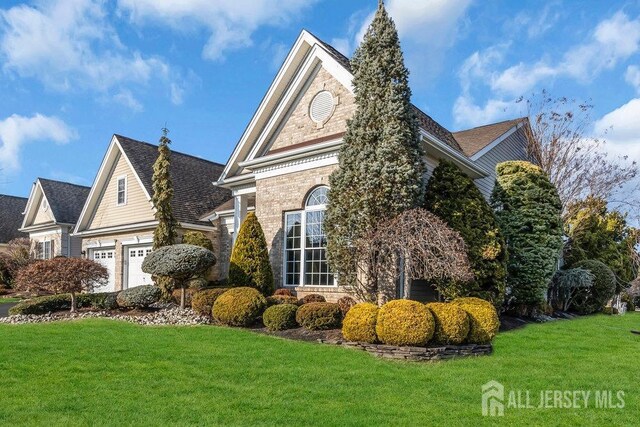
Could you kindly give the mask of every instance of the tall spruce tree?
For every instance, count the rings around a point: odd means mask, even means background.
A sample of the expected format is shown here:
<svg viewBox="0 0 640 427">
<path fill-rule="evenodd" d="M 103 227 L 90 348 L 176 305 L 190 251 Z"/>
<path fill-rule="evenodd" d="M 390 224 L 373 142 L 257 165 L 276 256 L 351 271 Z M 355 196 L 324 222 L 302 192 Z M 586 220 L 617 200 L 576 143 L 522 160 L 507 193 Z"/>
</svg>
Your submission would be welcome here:
<svg viewBox="0 0 640 427">
<path fill-rule="evenodd" d="M 470 283 L 449 282 L 440 287 L 448 290 L 446 297 L 475 296 L 488 300 L 498 307 L 502 306 L 506 283 L 506 271 L 507 253 L 505 241 L 499 228 L 493 211 L 472 179 L 466 175 L 452 162 L 442 160 L 434 170 L 425 190 L 425 208 L 437 215 L 462 236 L 466 243 L 469 260 L 476 279 Z"/>
<path fill-rule="evenodd" d="M 153 191 L 152 202 L 155 209 L 155 218 L 158 222 L 153 234 L 153 249 L 157 249 L 164 246 L 173 245 L 176 238 L 178 223 L 173 215 L 171 205 L 174 193 L 172 180 L 170 175 L 171 157 L 169 145 L 172 141 L 167 137 L 168 129 L 162 128 L 163 133 L 159 141 L 158 152 L 158 156 L 153 166 L 152 187 Z M 163 291 L 164 298 L 168 298 L 173 288 L 173 280 L 159 277 L 154 279 L 156 283 Z"/>
<path fill-rule="evenodd" d="M 408 209 L 420 206 L 422 201 L 424 164 L 415 116 L 410 101 L 411 92 L 408 82 L 409 71 L 405 66 L 395 25 L 380 0 L 376 14 L 364 37 L 361 45 L 357 48 L 351 61 L 356 109 L 354 116 L 349 120 L 339 156 L 339 167 L 330 176 L 329 200 L 325 226 L 328 239 L 328 254 L 331 268 L 338 273 L 340 284 L 348 286 L 357 285 L 355 258 L 353 252 L 353 243 L 382 219 L 394 216 Z"/>
</svg>

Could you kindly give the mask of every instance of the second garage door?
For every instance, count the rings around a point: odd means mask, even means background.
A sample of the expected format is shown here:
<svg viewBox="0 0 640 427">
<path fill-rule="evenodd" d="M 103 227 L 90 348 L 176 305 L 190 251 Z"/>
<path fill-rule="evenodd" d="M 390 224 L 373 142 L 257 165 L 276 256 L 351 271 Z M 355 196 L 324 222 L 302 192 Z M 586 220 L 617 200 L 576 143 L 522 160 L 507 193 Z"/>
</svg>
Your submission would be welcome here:
<svg viewBox="0 0 640 427">
<path fill-rule="evenodd" d="M 145 285 L 149 285 L 153 284 L 151 277 L 151 275 L 147 274 L 142 271 L 142 263 L 144 259 L 152 250 L 152 246 L 140 246 L 134 247 L 128 246 L 125 251 L 125 256 L 127 260 L 125 288 L 130 288 Z"/>
</svg>

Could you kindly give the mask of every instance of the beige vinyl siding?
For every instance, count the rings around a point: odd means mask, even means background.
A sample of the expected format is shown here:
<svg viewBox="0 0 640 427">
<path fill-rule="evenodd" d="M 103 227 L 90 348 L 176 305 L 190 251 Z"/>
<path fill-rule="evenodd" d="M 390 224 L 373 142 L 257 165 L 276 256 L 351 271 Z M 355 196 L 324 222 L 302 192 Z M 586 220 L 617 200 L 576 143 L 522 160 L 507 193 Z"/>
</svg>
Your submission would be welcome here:
<svg viewBox="0 0 640 427">
<path fill-rule="evenodd" d="M 103 193 L 100 196 L 98 204 L 87 228 L 89 230 L 107 227 L 125 225 L 154 220 L 153 210 L 133 172 L 123 155 L 119 154 L 115 166 L 108 176 L 108 182 Z M 127 187 L 126 204 L 119 206 L 117 204 L 117 184 L 118 178 L 127 176 Z"/>
<path fill-rule="evenodd" d="M 498 144 L 474 162 L 479 166 L 490 172 L 490 175 L 484 178 L 475 180 L 476 184 L 486 198 L 489 199 L 494 186 L 496 177 L 495 168 L 497 164 L 505 161 L 516 160 L 528 160 L 526 149 L 526 137 L 523 128 L 520 128 L 504 140 Z"/>
<path fill-rule="evenodd" d="M 49 223 L 55 221 L 51 213 L 51 209 L 50 208 L 45 211 L 43 205 L 44 197 L 40 197 L 36 214 L 32 224 L 28 225 L 33 225 Z"/>
</svg>

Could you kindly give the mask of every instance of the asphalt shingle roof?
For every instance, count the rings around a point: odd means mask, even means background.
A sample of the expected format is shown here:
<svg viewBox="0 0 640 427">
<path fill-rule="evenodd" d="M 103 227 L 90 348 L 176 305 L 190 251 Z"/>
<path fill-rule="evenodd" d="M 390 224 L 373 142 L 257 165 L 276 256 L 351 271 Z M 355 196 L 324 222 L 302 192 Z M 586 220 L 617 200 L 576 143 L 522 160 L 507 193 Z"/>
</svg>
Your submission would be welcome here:
<svg viewBox="0 0 640 427">
<path fill-rule="evenodd" d="M 414 105 L 412 105 L 419 126 L 439 139 L 457 151 L 463 153 L 462 149 L 450 131 L 445 128 L 424 112 Z M 332 46 L 315 36 L 331 56 L 344 67 L 351 72 L 351 67 L 350 60 Z"/>
<path fill-rule="evenodd" d="M 27 198 L 5 195 L 0 195 L 0 243 L 6 243 L 16 238 L 27 237 L 27 234 L 18 231 L 22 224 L 24 211 L 28 200 Z"/>
<path fill-rule="evenodd" d="M 76 224 L 90 191 L 90 187 L 83 186 L 64 182 L 41 178 L 38 178 L 50 207 L 52 213 L 58 223 Z"/>
<path fill-rule="evenodd" d="M 466 155 L 470 157 L 478 152 L 512 128 L 521 122 L 527 120 L 526 116 L 521 118 L 485 125 L 462 131 L 454 132 L 453 135 Z"/>
<path fill-rule="evenodd" d="M 179 222 L 206 225 L 212 225 L 208 222 L 200 220 L 204 214 L 211 211 L 216 207 L 232 198 L 230 190 L 213 186 L 213 182 L 217 181 L 223 170 L 224 165 L 171 150 L 171 168 L 170 172 L 174 189 L 174 196 L 172 206 L 174 215 Z M 115 135 L 149 195 L 153 195 L 152 181 L 153 171 L 153 165 L 158 155 L 158 146 L 149 143 L 132 139 L 121 135 Z"/>
</svg>

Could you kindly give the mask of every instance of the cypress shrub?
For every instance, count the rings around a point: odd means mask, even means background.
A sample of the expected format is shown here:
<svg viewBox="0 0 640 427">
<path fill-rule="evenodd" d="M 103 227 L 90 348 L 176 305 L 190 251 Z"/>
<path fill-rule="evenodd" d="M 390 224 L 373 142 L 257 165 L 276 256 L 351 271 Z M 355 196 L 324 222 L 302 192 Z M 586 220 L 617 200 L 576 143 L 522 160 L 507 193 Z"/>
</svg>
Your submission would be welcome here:
<svg viewBox="0 0 640 427">
<path fill-rule="evenodd" d="M 507 296 L 509 304 L 523 314 L 529 314 L 544 303 L 548 285 L 555 271 L 562 246 L 562 224 L 561 217 L 562 205 L 556 189 L 547 176 L 540 168 L 528 162 L 520 161 L 502 162 L 496 166 L 497 179 L 491 199 L 492 205 L 496 211 L 496 218 L 507 242 L 509 257 L 507 264 Z"/>
<path fill-rule="evenodd" d="M 435 322 L 435 327 L 434 340 L 440 344 L 459 344 L 463 343 L 469 334 L 470 326 L 469 316 L 463 309 L 456 305 L 448 303 L 430 303 L 425 306 L 432 312 Z"/>
<path fill-rule="evenodd" d="M 242 224 L 238 233 L 233 249 L 230 261 L 229 272 L 229 282 L 235 286 L 246 286 L 256 288 L 265 296 L 272 294 L 274 289 L 274 279 L 272 269 L 269 261 L 269 257 L 266 240 L 261 226 L 255 214 L 250 211 Z"/>
<path fill-rule="evenodd" d="M 372 303 L 365 302 L 354 305 L 347 313 L 343 321 L 342 333 L 344 338 L 348 341 L 364 342 L 369 343 L 375 343 L 377 340 L 376 329 L 376 325 L 378 310 L 378 306 Z"/>
<path fill-rule="evenodd" d="M 313 302 L 300 306 L 296 314 L 296 320 L 298 324 L 310 330 L 322 330 L 331 329 L 339 327 L 342 319 L 340 309 L 338 305 L 334 303 L 320 302 Z"/>
<path fill-rule="evenodd" d="M 467 342 L 477 344 L 483 344 L 491 342 L 499 330 L 500 322 L 496 309 L 490 302 L 474 297 L 467 297 L 454 300 L 450 303 L 458 306 L 468 314 L 470 323 L 469 335 L 467 337 Z"/>
<path fill-rule="evenodd" d="M 191 306 L 194 311 L 198 314 L 204 316 L 212 316 L 212 309 L 213 305 L 219 296 L 226 292 L 230 288 L 215 288 L 213 289 L 206 289 L 195 292 L 192 296 L 191 301 Z"/>
<path fill-rule="evenodd" d="M 493 302 L 497 307 L 503 303 L 506 281 L 506 268 L 507 254 L 505 241 L 500 231 L 493 211 L 471 178 L 467 176 L 455 165 L 448 161 L 441 160 L 427 184 L 425 195 L 425 208 L 444 220 L 448 226 L 460 233 L 467 246 L 467 255 L 475 276 L 475 281 L 464 283 L 449 282 L 438 286 L 446 300 L 464 296 L 476 296 Z"/>
<path fill-rule="evenodd" d="M 202 247 L 211 251 L 214 250 L 212 241 L 202 232 L 198 231 L 188 231 L 183 234 L 182 240 L 182 244 L 189 244 Z"/>
<path fill-rule="evenodd" d="M 602 262 L 597 260 L 586 260 L 574 264 L 575 268 L 580 268 L 589 271 L 594 277 L 592 285 L 587 288 L 580 288 L 574 298 L 573 307 L 575 311 L 581 314 L 590 314 L 600 312 L 609 300 L 614 296 L 616 289 L 616 276 L 608 266 Z"/>
<path fill-rule="evenodd" d="M 376 323 L 376 334 L 379 340 L 385 344 L 401 346 L 424 346 L 432 337 L 434 333 L 435 327 L 433 316 L 427 307 L 423 304 L 416 301 L 406 300 L 393 300 L 383 305 L 379 310 Z"/>
</svg>

